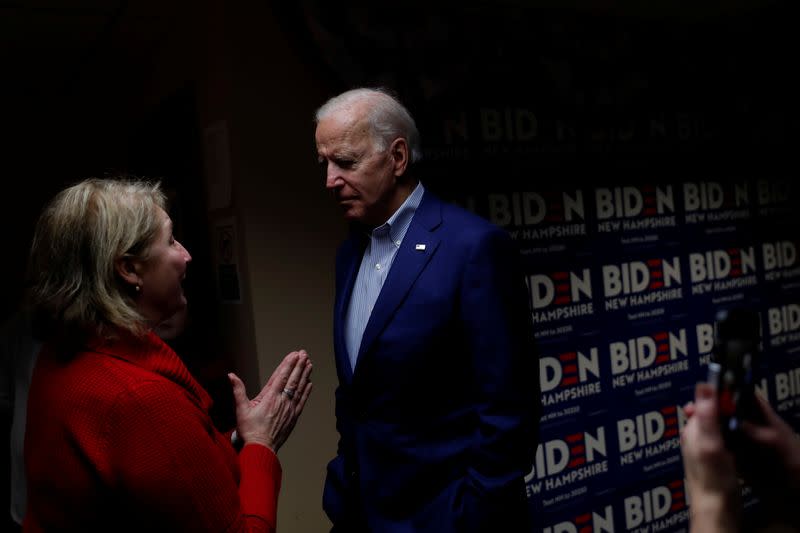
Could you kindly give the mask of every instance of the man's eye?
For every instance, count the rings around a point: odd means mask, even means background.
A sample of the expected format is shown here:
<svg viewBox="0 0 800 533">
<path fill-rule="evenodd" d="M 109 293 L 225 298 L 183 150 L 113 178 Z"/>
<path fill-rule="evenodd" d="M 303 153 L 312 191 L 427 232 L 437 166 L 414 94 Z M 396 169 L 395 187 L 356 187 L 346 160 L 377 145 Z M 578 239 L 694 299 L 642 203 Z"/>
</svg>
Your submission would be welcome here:
<svg viewBox="0 0 800 533">
<path fill-rule="evenodd" d="M 353 167 L 355 163 L 355 161 L 347 159 L 338 159 L 333 162 L 338 166 L 343 169 L 349 169 Z"/>
</svg>

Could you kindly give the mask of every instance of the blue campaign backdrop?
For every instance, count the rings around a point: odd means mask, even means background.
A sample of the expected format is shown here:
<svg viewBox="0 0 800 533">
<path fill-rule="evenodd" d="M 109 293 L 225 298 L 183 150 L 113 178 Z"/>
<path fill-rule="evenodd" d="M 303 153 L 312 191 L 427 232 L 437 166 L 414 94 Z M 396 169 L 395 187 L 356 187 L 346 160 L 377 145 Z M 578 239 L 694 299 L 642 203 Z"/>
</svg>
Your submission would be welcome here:
<svg viewBox="0 0 800 533">
<path fill-rule="evenodd" d="M 800 264 L 796 244 L 790 237 L 757 229 L 787 226 L 770 210 L 770 199 L 757 191 L 783 186 L 772 179 L 754 179 L 727 185 L 710 180 L 628 186 L 571 188 L 543 194 L 533 188 L 506 191 L 511 217 L 498 207 L 497 192 L 470 204 L 482 206 L 515 236 L 528 265 L 528 283 L 539 345 L 543 412 L 541 423 L 542 437 L 533 471 L 526 478 L 531 507 L 541 531 L 613 531 L 627 530 L 676 531 L 686 528 L 688 518 L 678 434 L 685 421 L 682 406 L 692 398 L 694 383 L 705 378 L 714 342 L 714 317 L 718 310 L 743 306 L 757 310 L 761 316 L 762 344 L 759 387 L 779 412 L 797 426 L 798 365 Z M 566 197 L 580 216 L 589 238 L 557 237 Z M 694 195 L 703 189 L 719 200 L 699 208 Z M 522 215 L 513 221 L 516 202 Z"/>
</svg>

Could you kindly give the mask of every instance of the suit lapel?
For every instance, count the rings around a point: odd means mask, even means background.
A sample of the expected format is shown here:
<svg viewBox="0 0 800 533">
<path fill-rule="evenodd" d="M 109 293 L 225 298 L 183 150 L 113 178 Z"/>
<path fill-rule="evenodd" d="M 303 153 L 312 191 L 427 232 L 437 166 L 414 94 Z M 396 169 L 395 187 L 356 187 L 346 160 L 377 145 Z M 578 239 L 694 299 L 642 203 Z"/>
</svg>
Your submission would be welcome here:
<svg viewBox="0 0 800 533">
<path fill-rule="evenodd" d="M 441 202 L 432 195 L 426 192 L 420 205 L 417 209 L 399 250 L 393 261 L 389 274 L 382 288 L 362 337 L 356 368 L 358 368 L 363 356 L 369 357 L 370 347 L 387 325 L 398 308 L 406 298 L 415 281 L 434 255 L 440 242 L 434 231 L 441 223 Z"/>
<path fill-rule="evenodd" d="M 351 295 L 365 247 L 365 240 L 360 235 L 353 235 L 345 242 L 340 253 L 337 268 L 338 273 L 336 297 L 334 312 L 334 336 L 335 352 L 337 359 L 337 365 L 342 371 L 341 379 L 348 383 L 352 381 L 353 371 L 351 367 L 345 340 L 345 321 Z"/>
</svg>

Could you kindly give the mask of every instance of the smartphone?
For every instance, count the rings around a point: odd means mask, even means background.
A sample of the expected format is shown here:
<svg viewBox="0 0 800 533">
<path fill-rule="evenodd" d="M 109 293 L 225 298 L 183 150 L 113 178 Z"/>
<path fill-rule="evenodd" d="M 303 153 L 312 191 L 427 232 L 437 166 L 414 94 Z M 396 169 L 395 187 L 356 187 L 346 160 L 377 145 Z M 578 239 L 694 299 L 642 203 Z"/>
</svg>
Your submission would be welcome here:
<svg viewBox="0 0 800 533">
<path fill-rule="evenodd" d="M 756 375 L 759 365 L 760 322 L 758 313 L 746 308 L 733 308 L 719 311 L 715 317 L 715 342 L 711 362 L 709 366 L 709 382 L 716 385 L 718 393 L 718 408 L 721 428 L 723 436 L 729 445 L 735 445 L 736 437 L 742 421 L 747 420 L 757 422 L 759 411 L 756 404 L 755 391 Z"/>
</svg>

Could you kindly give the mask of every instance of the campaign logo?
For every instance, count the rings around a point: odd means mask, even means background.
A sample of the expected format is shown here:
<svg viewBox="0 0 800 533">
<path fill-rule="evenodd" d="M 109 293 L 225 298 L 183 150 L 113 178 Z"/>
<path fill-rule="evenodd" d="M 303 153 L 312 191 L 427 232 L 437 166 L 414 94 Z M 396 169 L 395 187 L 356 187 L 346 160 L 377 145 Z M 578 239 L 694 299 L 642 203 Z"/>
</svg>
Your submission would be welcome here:
<svg viewBox="0 0 800 533">
<path fill-rule="evenodd" d="M 696 351 L 698 355 L 698 361 L 701 366 L 706 366 L 712 361 L 715 338 L 715 329 L 713 323 L 700 323 L 695 326 L 696 340 Z"/>
<path fill-rule="evenodd" d="M 788 179 L 761 179 L 756 182 L 756 193 L 759 212 L 762 216 L 783 215 L 790 213 L 794 208 L 792 200 L 794 192 L 794 185 L 792 181 Z"/>
<path fill-rule="evenodd" d="M 797 278 L 800 277 L 800 267 L 798 259 L 797 248 L 795 242 L 789 241 L 777 241 L 762 244 L 762 264 L 764 272 L 764 277 L 766 281 L 777 281 L 783 279 Z"/>
<path fill-rule="evenodd" d="M 800 305 L 796 304 L 788 304 L 770 308 L 766 311 L 768 328 L 770 339 L 770 346 L 777 347 L 800 341 Z"/>
<path fill-rule="evenodd" d="M 621 341 L 611 342 L 608 349 L 611 363 L 612 385 L 614 389 L 627 387 L 657 378 L 661 378 L 689 370 L 687 332 L 682 328 L 676 331 L 661 331 L 648 335 L 640 336 Z"/>
<path fill-rule="evenodd" d="M 796 368 L 781 372 L 777 372 L 774 377 L 774 382 L 776 402 L 776 411 L 783 412 L 792 409 L 800 404 L 800 368 Z"/>
<path fill-rule="evenodd" d="M 606 310 L 616 310 L 645 305 L 653 303 L 674 300 L 682 298 L 680 261 L 677 256 L 670 259 L 655 258 L 618 264 L 610 264 L 602 266 L 602 275 L 605 300 L 604 305 Z"/>
<path fill-rule="evenodd" d="M 750 217 L 749 210 L 750 200 L 746 181 L 724 185 L 717 182 L 685 182 L 683 186 L 685 220 L 687 224 L 709 223 L 723 222 L 746 219 Z"/>
<path fill-rule="evenodd" d="M 609 504 L 601 511 L 593 511 L 580 514 L 571 519 L 554 524 L 543 528 L 541 533 L 615 533 L 614 522 L 613 507 Z"/>
<path fill-rule="evenodd" d="M 512 238 L 516 240 L 536 240 L 578 236 L 586 235 L 585 210 L 582 190 L 571 191 L 515 192 L 508 194 L 493 193 L 488 195 L 489 220 L 498 226 L 507 228 Z"/>
<path fill-rule="evenodd" d="M 617 421 L 617 432 L 620 454 L 619 460 L 621 465 L 632 465 L 678 450 L 680 445 L 679 440 L 679 429 L 685 424 L 686 418 L 682 408 L 671 405 L 659 409 L 648 411 L 630 418 L 621 419 Z"/>
<path fill-rule="evenodd" d="M 495 108 L 482 107 L 479 112 L 481 139 L 486 142 L 529 142 L 539 137 L 539 120 L 534 112 L 528 109 L 507 107 Z M 451 123 L 450 136 L 456 130 L 463 138 L 467 140 L 467 124 L 466 117 L 462 118 L 461 125 L 456 122 Z"/>
<path fill-rule="evenodd" d="M 537 324 L 593 314 L 591 273 L 588 268 L 580 271 L 559 271 L 546 274 L 534 274 L 527 278 L 528 286 L 531 296 L 531 302 L 533 322 Z"/>
<path fill-rule="evenodd" d="M 540 383 L 542 395 L 542 404 L 548 407 L 602 393 L 600 379 L 599 356 L 597 347 L 592 347 L 587 351 L 570 351 L 551 356 L 540 357 Z M 572 411 L 551 413 L 547 415 L 550 419 L 569 414 L 578 414 Z"/>
<path fill-rule="evenodd" d="M 678 479 L 625 498 L 622 503 L 624 514 L 626 531 L 646 533 L 663 531 L 681 524 L 688 523 L 689 516 L 683 479 Z"/>
<path fill-rule="evenodd" d="M 525 476 L 528 497 L 572 486 L 577 482 L 584 481 L 608 472 L 608 454 L 604 427 L 598 426 L 594 432 L 588 431 L 578 432 L 543 442 L 538 445 L 532 470 Z M 556 503 L 553 498 L 549 501 L 544 501 L 544 505 Z"/>
<path fill-rule="evenodd" d="M 595 189 L 595 202 L 598 221 L 597 228 L 599 233 L 613 233 L 623 231 L 645 230 L 676 226 L 675 215 L 675 206 L 673 189 L 671 185 L 661 186 L 646 185 L 639 187 L 631 186 Z"/>
<path fill-rule="evenodd" d="M 710 294 L 756 286 L 757 282 L 755 254 L 753 247 L 731 247 L 724 250 L 720 249 L 703 252 L 690 253 L 688 259 L 692 295 Z"/>
</svg>

